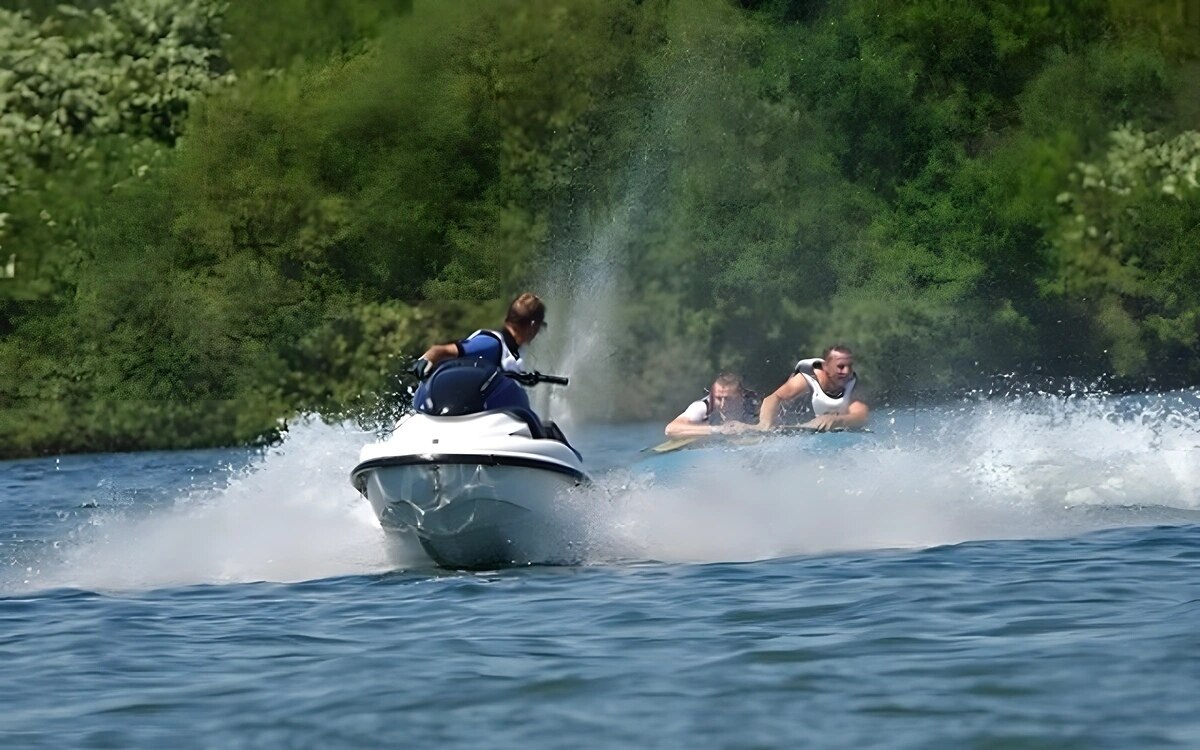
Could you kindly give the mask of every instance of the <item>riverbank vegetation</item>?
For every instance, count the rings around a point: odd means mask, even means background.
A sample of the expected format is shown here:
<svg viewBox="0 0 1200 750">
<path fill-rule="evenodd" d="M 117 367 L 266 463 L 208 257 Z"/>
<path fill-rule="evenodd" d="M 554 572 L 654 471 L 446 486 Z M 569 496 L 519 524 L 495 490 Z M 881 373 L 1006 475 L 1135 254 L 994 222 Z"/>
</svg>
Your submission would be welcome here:
<svg viewBox="0 0 1200 750">
<path fill-rule="evenodd" d="M 876 400 L 897 403 L 958 392 L 1007 373 L 1122 379 L 1149 387 L 1194 384 L 1200 376 L 1200 16 L 1181 0 L 950 3 L 939 0 L 577 0 L 348 0 L 289 0 L 229 4 L 207 0 L 0 0 L 0 455 L 218 445 L 269 439 L 296 413 L 339 415 L 396 409 L 405 397 L 405 365 L 427 345 L 497 321 L 508 298 L 529 287 L 549 299 L 551 329 L 533 350 L 543 368 L 569 367 L 579 417 L 613 419 L 670 416 L 720 369 L 740 369 L 763 391 L 781 382 L 794 361 L 836 341 L 852 344 Z"/>
</svg>

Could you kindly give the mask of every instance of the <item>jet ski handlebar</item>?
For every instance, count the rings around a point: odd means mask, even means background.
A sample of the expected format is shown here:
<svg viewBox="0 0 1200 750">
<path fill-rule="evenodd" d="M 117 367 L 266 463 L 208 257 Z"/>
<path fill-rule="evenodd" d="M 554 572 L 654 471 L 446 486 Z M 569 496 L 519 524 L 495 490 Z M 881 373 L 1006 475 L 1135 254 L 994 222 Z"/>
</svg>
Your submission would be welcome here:
<svg viewBox="0 0 1200 750">
<path fill-rule="evenodd" d="M 569 385 L 569 378 L 560 376 L 542 374 L 536 371 L 523 373 L 506 371 L 504 375 L 513 379 L 526 386 L 532 386 L 540 383 L 544 383 L 560 385 Z"/>
</svg>

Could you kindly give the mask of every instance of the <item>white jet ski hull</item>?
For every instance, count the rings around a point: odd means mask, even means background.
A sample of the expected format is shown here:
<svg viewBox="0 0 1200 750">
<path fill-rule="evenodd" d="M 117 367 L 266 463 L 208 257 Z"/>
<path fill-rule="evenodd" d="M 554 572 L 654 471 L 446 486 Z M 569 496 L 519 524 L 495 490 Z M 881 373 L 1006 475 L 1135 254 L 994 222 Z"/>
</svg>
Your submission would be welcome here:
<svg viewBox="0 0 1200 750">
<path fill-rule="evenodd" d="M 530 426 L 506 413 L 493 412 L 453 418 L 414 415 L 401 422 L 389 440 L 364 447 L 351 480 L 369 502 L 385 531 L 414 536 L 436 564 L 459 569 L 483 569 L 539 563 L 572 562 L 559 511 L 564 494 L 589 480 L 575 451 L 563 443 L 546 437 L 532 438 Z"/>
</svg>

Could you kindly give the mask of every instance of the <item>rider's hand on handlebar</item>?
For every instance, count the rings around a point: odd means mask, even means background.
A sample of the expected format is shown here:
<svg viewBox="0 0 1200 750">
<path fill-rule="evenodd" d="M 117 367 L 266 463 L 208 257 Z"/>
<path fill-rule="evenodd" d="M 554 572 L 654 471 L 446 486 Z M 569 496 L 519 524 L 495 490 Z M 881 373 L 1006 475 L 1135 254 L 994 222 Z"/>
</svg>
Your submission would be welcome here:
<svg viewBox="0 0 1200 750">
<path fill-rule="evenodd" d="M 530 386 L 538 384 L 538 374 L 535 372 L 512 372 L 508 375 L 523 385 Z"/>
<path fill-rule="evenodd" d="M 418 380 L 423 380 L 431 374 L 433 368 L 433 364 L 424 358 L 419 358 L 412 363 L 410 370 Z"/>
</svg>

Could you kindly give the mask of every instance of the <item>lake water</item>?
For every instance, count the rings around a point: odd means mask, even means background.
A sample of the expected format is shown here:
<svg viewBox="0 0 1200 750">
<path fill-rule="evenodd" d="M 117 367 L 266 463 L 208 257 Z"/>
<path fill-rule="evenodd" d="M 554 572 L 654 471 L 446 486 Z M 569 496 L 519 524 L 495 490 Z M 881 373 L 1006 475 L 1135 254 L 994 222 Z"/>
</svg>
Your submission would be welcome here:
<svg viewBox="0 0 1200 750">
<path fill-rule="evenodd" d="M 0 747 L 329 747 L 349 746 L 578 747 L 1200 747 L 1200 413 L 1200 394 L 1178 393 L 1134 397 L 1027 398 L 916 411 L 877 411 L 872 435 L 783 438 L 744 450 L 649 458 L 640 449 L 661 440 L 661 425 L 570 428 L 598 481 L 576 499 L 587 564 L 469 573 L 437 570 L 415 550 L 390 545 L 347 480 L 360 446 L 373 437 L 345 425 L 303 424 L 267 451 L 209 451 L 77 456 L 0 463 Z"/>
</svg>

